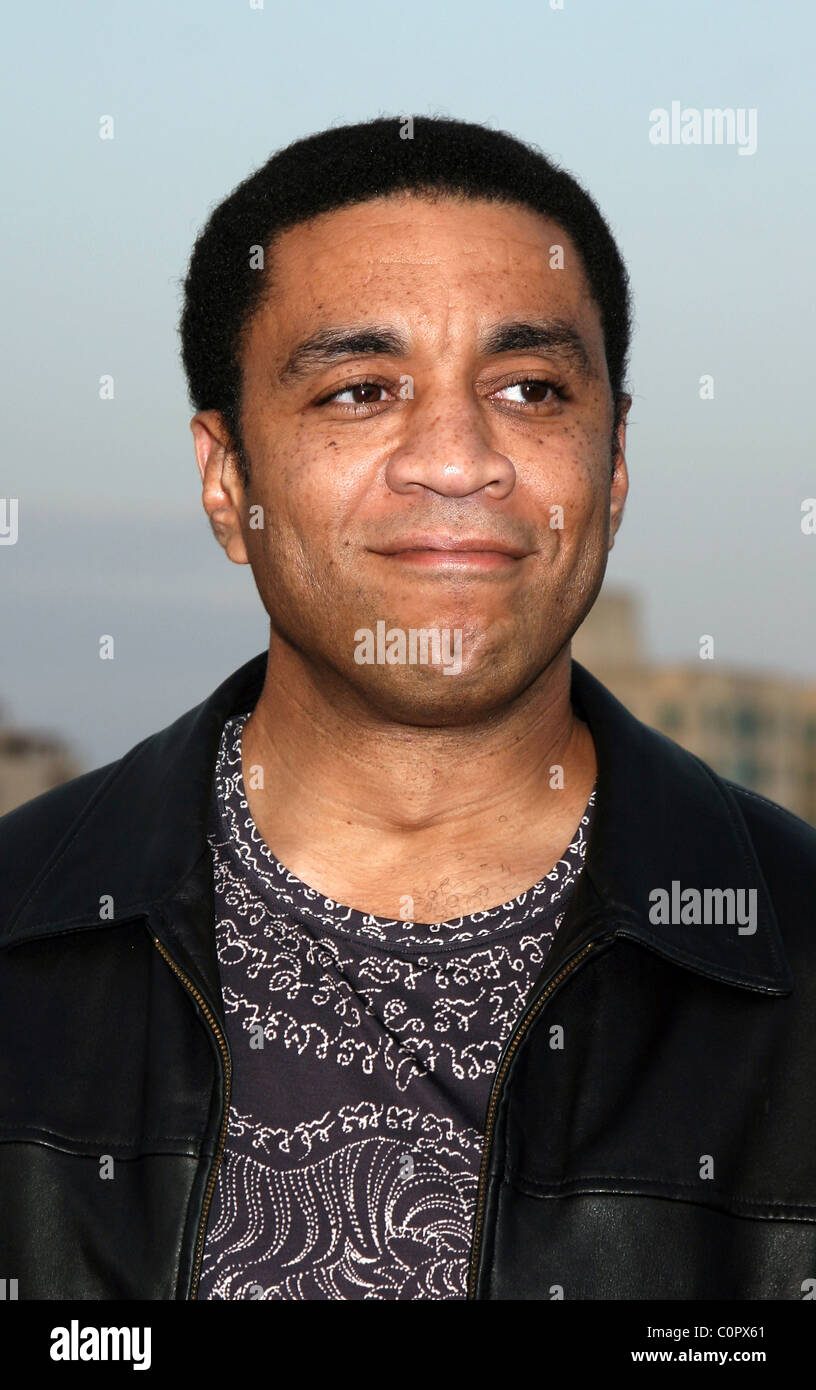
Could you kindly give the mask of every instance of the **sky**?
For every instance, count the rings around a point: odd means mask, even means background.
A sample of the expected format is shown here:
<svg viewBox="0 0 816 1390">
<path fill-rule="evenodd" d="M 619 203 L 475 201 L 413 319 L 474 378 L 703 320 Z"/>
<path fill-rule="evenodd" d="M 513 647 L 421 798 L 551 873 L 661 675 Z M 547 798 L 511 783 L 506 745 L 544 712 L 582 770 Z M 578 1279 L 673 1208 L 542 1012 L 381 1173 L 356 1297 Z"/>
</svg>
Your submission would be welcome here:
<svg viewBox="0 0 816 1390">
<path fill-rule="evenodd" d="M 86 0 L 78 7 L 45 1 L 7 9 L 4 27 L 4 254 L 2 258 L 4 414 L 0 498 L 17 498 L 17 541 L 0 545 L 0 713 L 9 723 L 61 733 L 84 768 L 108 762 L 206 697 L 230 672 L 268 645 L 268 623 L 248 568 L 231 565 L 212 536 L 202 506 L 177 335 L 181 285 L 194 238 L 215 205 L 277 149 L 320 128 L 383 115 L 434 113 L 482 122 L 534 143 L 582 180 L 605 213 L 629 268 L 636 303 L 627 458 L 632 488 L 605 582 L 640 594 L 647 645 L 655 660 L 697 661 L 700 634 L 714 634 L 718 663 L 816 681 L 816 537 L 801 530 L 801 503 L 816 495 L 811 338 L 816 230 L 811 92 L 816 20 L 806 0 L 780 7 L 754 0 L 532 0 L 505 8 L 480 0 L 421 0 L 379 7 L 249 0 Z M 748 144 L 656 144 L 654 110 L 732 108 L 756 123 L 756 150 Z M 116 636 L 115 661 L 98 659 L 101 634 Z M 114 400 L 99 400 L 99 378 L 114 376 Z M 114 117 L 114 139 L 99 139 L 101 117 Z M 702 377 L 713 377 L 713 398 L 700 399 Z"/>
</svg>

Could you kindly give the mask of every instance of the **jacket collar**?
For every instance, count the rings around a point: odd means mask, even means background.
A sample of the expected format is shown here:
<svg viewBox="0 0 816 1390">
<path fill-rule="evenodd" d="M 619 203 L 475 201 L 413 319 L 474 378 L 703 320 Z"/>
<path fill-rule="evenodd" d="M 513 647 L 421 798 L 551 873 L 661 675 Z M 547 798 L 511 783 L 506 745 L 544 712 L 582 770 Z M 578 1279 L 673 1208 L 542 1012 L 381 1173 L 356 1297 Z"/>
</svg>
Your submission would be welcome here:
<svg viewBox="0 0 816 1390">
<path fill-rule="evenodd" d="M 560 961 L 591 936 L 625 935 L 678 964 L 724 981 L 769 993 L 787 994 L 793 986 L 771 902 L 741 811 L 727 784 L 698 759 L 635 718 L 594 676 L 572 661 L 572 700 L 592 732 L 598 763 L 596 806 L 585 865 L 549 958 Z M 99 896 L 112 895 L 116 922 L 146 915 L 158 935 L 168 938 L 214 1002 L 220 995 L 214 945 L 212 876 L 206 828 L 216 754 L 225 720 L 254 707 L 263 687 L 268 653 L 263 651 L 229 676 L 208 698 L 161 731 L 143 740 L 111 767 L 69 833 L 22 900 L 7 927 L 5 941 L 100 925 Z M 684 888 L 730 888 L 756 891 L 756 931 L 741 935 L 736 925 L 654 925 L 649 921 L 650 891 L 677 882 Z M 42 902 L 50 904 L 43 922 Z"/>
<path fill-rule="evenodd" d="M 689 968 L 721 980 L 772 994 L 790 994 L 793 981 L 771 899 L 741 809 L 728 783 L 701 760 L 670 739 L 638 720 L 590 673 L 573 660 L 571 701 L 592 732 L 598 763 L 596 806 L 584 867 L 556 942 L 562 937 L 558 956 L 550 949 L 551 965 L 566 954 L 566 948 L 599 933 L 578 925 L 605 920 L 617 935 L 626 936 Z M 653 925 L 651 891 L 663 888 L 670 896 L 675 883 L 675 898 L 687 889 L 733 889 L 743 903 L 755 902 L 755 931 L 741 934 L 737 925 Z"/>
</svg>

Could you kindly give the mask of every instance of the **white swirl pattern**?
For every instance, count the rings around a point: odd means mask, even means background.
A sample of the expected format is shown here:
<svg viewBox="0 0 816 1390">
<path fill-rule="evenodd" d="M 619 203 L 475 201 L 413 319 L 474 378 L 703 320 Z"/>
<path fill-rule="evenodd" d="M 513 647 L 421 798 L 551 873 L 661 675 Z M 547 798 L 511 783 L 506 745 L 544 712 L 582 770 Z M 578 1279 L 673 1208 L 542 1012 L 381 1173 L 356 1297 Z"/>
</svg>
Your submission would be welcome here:
<svg viewBox="0 0 816 1390">
<path fill-rule="evenodd" d="M 513 901 L 491 909 L 431 925 L 379 918 L 333 903 L 280 865 L 258 834 L 245 797 L 241 767 L 241 734 L 248 712 L 226 723 L 216 763 L 209 843 L 213 859 L 217 948 L 233 1074 L 227 1141 L 211 1206 L 198 1298 L 434 1300 L 464 1298 L 486 1105 L 499 1056 L 540 970 L 584 861 L 595 791 L 565 856 L 544 879 Z"/>
</svg>

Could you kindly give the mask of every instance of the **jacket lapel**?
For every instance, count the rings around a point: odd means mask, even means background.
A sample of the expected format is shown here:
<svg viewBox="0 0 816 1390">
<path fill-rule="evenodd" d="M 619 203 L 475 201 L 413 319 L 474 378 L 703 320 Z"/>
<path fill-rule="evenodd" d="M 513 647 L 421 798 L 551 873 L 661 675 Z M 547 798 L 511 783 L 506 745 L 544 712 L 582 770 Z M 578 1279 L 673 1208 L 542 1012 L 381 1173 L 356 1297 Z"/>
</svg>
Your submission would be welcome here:
<svg viewBox="0 0 816 1390">
<path fill-rule="evenodd" d="M 768 993 L 789 994 L 793 983 L 773 908 L 741 810 L 729 785 L 700 760 L 636 718 L 594 677 L 574 660 L 572 664 L 572 705 L 591 729 L 598 762 L 596 805 L 584 868 L 548 962 L 548 973 L 589 938 L 611 934 L 627 936 L 687 968 L 727 982 Z M 656 922 L 655 890 L 663 890 L 671 903 L 674 918 L 680 894 L 692 889 L 702 896 L 706 889 L 734 890 L 734 904 L 752 905 L 752 919 L 741 930 L 739 923 Z M 687 917 L 693 914 L 692 903 L 685 910 Z"/>
</svg>

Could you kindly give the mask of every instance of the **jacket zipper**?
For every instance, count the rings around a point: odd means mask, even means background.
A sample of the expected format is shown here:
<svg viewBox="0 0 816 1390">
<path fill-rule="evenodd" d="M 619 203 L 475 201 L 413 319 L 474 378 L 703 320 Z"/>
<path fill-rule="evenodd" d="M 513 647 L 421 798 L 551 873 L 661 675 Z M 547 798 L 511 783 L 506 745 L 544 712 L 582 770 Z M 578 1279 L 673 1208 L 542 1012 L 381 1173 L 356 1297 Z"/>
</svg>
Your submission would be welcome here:
<svg viewBox="0 0 816 1390">
<path fill-rule="evenodd" d="M 502 1055 L 492 1089 L 486 1117 L 485 1133 L 477 1194 L 477 1201 L 468 1288 L 468 1298 L 473 1300 L 475 1296 L 480 1245 L 483 1233 L 488 1171 L 493 1138 L 493 1130 L 503 1083 L 513 1057 L 522 1039 L 554 988 L 563 980 L 594 947 L 596 943 L 590 942 L 550 982 L 521 1018 Z"/>
<path fill-rule="evenodd" d="M 195 1251 L 193 1272 L 188 1299 L 195 1300 L 197 1295 L 208 1216 L 220 1164 L 226 1143 L 231 1087 L 231 1063 L 225 1038 L 204 998 L 171 957 L 158 937 L 154 936 L 153 941 L 159 952 L 196 1001 L 214 1033 L 224 1061 L 225 1091 L 224 1109 L 217 1150 L 205 1192 Z"/>
</svg>

